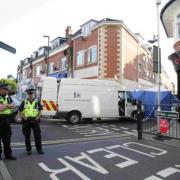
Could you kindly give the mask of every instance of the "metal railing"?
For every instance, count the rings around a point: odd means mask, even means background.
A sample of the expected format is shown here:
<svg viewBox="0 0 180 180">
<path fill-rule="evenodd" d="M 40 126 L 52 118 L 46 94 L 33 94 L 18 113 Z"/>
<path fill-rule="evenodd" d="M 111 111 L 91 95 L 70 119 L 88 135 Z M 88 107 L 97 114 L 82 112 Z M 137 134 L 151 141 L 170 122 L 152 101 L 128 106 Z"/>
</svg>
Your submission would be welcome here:
<svg viewBox="0 0 180 180">
<path fill-rule="evenodd" d="M 160 120 L 159 127 L 157 123 L 156 110 L 157 105 L 152 105 L 152 112 L 150 109 L 149 111 L 151 115 L 150 116 L 147 112 L 145 118 L 141 107 L 141 102 L 139 102 L 138 105 L 138 119 L 137 123 L 138 139 L 142 139 L 143 134 L 147 134 L 158 135 L 175 139 L 180 139 L 180 116 L 179 118 L 177 117 L 179 112 L 180 112 L 180 105 L 178 104 L 161 104 L 161 110 L 163 115 L 164 116 L 160 117 Z M 158 127 L 160 128 L 158 131 Z"/>
</svg>

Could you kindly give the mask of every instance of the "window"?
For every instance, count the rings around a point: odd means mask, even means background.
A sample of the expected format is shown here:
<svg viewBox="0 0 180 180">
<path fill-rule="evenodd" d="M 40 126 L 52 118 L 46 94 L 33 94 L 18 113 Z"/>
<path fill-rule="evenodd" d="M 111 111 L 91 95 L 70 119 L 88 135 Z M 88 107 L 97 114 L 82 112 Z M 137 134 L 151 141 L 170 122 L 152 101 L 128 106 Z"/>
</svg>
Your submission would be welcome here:
<svg viewBox="0 0 180 180">
<path fill-rule="evenodd" d="M 84 64 L 84 50 L 77 52 L 77 66 L 80 66 Z"/>
<path fill-rule="evenodd" d="M 23 79 L 26 79 L 27 77 L 27 70 L 23 70 Z"/>
<path fill-rule="evenodd" d="M 176 32 L 177 36 L 176 34 L 177 39 L 180 39 L 180 13 L 177 17 L 177 34 Z"/>
<path fill-rule="evenodd" d="M 96 62 L 97 58 L 97 47 L 95 46 L 93 46 L 89 48 L 88 51 L 88 63 L 90 64 Z"/>
<path fill-rule="evenodd" d="M 49 64 L 48 72 L 51 73 L 53 72 L 53 69 L 54 63 L 52 62 L 50 63 Z"/>
<path fill-rule="evenodd" d="M 91 29 L 97 22 L 93 21 L 91 21 L 87 23 L 82 26 L 82 33 L 85 37 L 86 36 L 90 33 Z"/>
<path fill-rule="evenodd" d="M 41 56 L 45 54 L 45 48 L 41 48 L 40 50 L 39 48 L 38 55 L 39 56 Z"/>
<path fill-rule="evenodd" d="M 177 26 L 177 30 L 178 36 L 177 34 L 179 40 L 180 38 L 180 21 Z"/>
<path fill-rule="evenodd" d="M 36 76 L 40 75 L 41 71 L 41 67 L 38 63 L 38 65 L 36 65 L 35 74 Z"/>
<path fill-rule="evenodd" d="M 67 59 L 68 58 L 64 57 L 60 59 L 60 70 L 66 70 L 67 68 Z"/>
</svg>

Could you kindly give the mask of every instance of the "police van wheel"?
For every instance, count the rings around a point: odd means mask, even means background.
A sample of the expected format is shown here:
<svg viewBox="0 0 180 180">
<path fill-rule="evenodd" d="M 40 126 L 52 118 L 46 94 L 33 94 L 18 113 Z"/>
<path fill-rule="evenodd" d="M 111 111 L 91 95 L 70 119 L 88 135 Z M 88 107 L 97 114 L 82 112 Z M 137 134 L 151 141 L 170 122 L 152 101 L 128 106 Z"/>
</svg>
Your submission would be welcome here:
<svg viewBox="0 0 180 180">
<path fill-rule="evenodd" d="M 67 119 L 69 123 L 74 124 L 78 124 L 80 122 L 81 118 L 81 116 L 79 112 L 71 112 L 68 116 L 68 118 Z"/>
</svg>

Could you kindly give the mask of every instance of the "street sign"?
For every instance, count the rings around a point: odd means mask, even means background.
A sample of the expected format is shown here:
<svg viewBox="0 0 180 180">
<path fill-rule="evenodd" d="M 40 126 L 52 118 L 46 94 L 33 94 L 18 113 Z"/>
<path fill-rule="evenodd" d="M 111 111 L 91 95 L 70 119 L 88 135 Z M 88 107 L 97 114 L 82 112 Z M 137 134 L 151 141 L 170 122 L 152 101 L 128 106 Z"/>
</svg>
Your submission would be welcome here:
<svg viewBox="0 0 180 180">
<path fill-rule="evenodd" d="M 179 119 L 179 113 L 178 112 L 166 111 L 155 111 L 155 117 L 169 118 L 175 119 Z"/>
<path fill-rule="evenodd" d="M 167 119 L 160 119 L 160 131 L 162 134 L 166 134 L 169 130 L 169 123 Z"/>
<path fill-rule="evenodd" d="M 1 48 L 14 54 L 16 53 L 16 49 L 6 44 L 1 41 L 0 42 L 0 48 Z"/>
</svg>

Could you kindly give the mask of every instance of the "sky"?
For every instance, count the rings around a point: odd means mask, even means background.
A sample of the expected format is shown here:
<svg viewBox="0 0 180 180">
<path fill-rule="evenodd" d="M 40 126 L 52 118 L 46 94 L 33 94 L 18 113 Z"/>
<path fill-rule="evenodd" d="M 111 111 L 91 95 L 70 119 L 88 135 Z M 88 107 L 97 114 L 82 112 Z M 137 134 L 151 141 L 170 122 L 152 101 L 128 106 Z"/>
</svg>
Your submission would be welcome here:
<svg viewBox="0 0 180 180">
<path fill-rule="evenodd" d="M 0 65 L 1 69 L 0 74 L 0 78 L 5 78 L 11 73 L 15 78 L 17 74 L 17 67 L 20 63 L 20 61 L 28 57 L 41 46 L 47 45 L 47 38 L 43 38 L 43 35 L 49 35 L 51 40 L 52 40 L 59 36 L 65 37 L 65 30 L 67 26 L 71 26 L 73 31 L 74 32 L 78 30 L 82 24 L 91 19 L 102 20 L 100 19 L 107 18 L 118 19 L 123 21 L 133 33 L 140 33 L 146 41 L 152 39 L 154 34 L 157 34 L 157 17 L 156 0 L 103 0 L 92 0 L 88 1 L 82 0 L 70 0 L 66 1 L 62 0 L 0 0 L 0 40 L 16 48 L 16 54 L 12 54 L 0 48 Z M 171 80 L 176 84 L 176 75 L 172 63 L 168 60 L 168 56 L 173 52 L 173 39 L 169 39 L 166 35 L 161 23 L 160 21 L 160 46 L 162 50 L 162 64 L 167 72 Z M 162 4 L 160 6 L 160 10 L 169 1 L 167 0 L 162 0 Z"/>
</svg>

